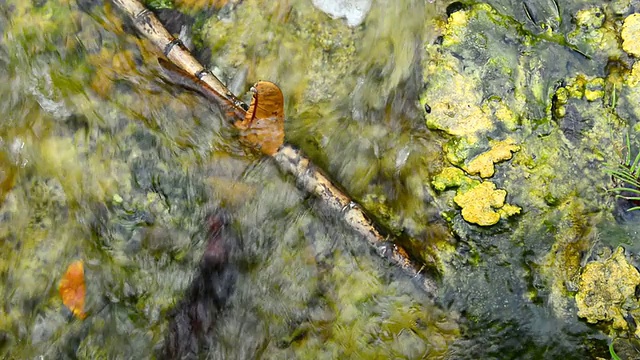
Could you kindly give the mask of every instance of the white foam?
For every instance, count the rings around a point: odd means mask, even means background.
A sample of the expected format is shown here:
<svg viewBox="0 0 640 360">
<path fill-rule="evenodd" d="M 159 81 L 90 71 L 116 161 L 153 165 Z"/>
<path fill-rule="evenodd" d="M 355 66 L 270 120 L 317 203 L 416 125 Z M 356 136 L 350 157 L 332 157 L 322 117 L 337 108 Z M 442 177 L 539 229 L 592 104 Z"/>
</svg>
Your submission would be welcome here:
<svg viewBox="0 0 640 360">
<path fill-rule="evenodd" d="M 353 27 L 360 25 L 364 20 L 371 7 L 371 0 L 312 0 L 313 5 L 333 18 L 345 18 L 348 26 Z"/>
</svg>

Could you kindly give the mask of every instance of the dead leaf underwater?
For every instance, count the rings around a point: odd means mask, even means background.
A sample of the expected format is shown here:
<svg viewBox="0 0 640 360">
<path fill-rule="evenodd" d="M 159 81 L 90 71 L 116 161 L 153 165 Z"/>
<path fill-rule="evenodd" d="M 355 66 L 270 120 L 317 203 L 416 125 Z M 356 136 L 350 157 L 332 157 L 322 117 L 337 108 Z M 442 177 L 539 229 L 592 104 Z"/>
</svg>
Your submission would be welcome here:
<svg viewBox="0 0 640 360">
<path fill-rule="evenodd" d="M 84 319 L 86 315 L 84 308 L 86 293 L 83 264 L 82 260 L 77 260 L 69 265 L 59 284 L 59 292 L 64 305 L 79 319 Z"/>
<path fill-rule="evenodd" d="M 243 140 L 251 146 L 258 148 L 263 153 L 270 156 L 276 153 L 280 147 L 284 142 L 284 98 L 282 92 L 278 86 L 271 82 L 265 81 L 260 81 L 251 88 L 253 95 L 250 106 L 243 121 L 237 121 L 234 125 L 242 131 Z"/>
</svg>

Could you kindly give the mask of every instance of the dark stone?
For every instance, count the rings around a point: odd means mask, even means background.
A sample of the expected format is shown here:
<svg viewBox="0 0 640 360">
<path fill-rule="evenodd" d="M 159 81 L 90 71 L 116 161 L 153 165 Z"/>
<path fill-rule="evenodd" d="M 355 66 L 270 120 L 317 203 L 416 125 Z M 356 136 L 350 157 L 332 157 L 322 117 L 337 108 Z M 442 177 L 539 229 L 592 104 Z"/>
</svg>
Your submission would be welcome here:
<svg viewBox="0 0 640 360">
<path fill-rule="evenodd" d="M 174 9 L 159 9 L 154 12 L 158 18 L 168 31 L 173 34 L 176 35 L 180 33 L 182 27 L 185 26 L 190 29 L 194 22 L 193 18 Z"/>
<path fill-rule="evenodd" d="M 577 143 L 582 137 L 582 131 L 592 127 L 594 122 L 593 119 L 584 117 L 581 114 L 574 105 L 570 104 L 565 105 L 566 112 L 564 117 L 559 120 L 559 125 L 564 135 L 569 141 L 573 143 Z"/>
<path fill-rule="evenodd" d="M 451 14 L 466 9 L 467 6 L 461 2 L 460 2 L 457 1 L 452 3 L 447 6 L 446 11 L 447 16 L 451 16 Z"/>
<path fill-rule="evenodd" d="M 201 358 L 205 350 L 210 348 L 214 340 L 213 331 L 216 322 L 232 293 L 237 275 L 237 269 L 230 260 L 235 246 L 239 240 L 230 226 L 228 217 L 224 214 L 218 213 L 209 217 L 207 221 L 208 230 L 207 243 L 198 274 L 187 290 L 183 299 L 170 314 L 169 327 L 162 350 L 158 355 L 158 359 L 194 359 Z"/>
</svg>

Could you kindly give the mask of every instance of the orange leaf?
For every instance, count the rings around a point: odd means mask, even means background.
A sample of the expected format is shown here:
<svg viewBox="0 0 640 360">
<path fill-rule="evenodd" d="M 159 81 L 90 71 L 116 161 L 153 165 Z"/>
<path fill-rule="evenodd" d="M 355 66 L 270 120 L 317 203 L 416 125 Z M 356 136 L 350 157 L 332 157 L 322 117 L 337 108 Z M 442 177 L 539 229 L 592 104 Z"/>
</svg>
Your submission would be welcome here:
<svg viewBox="0 0 640 360">
<path fill-rule="evenodd" d="M 273 83 L 266 81 L 260 81 L 252 87 L 253 95 L 251 103 L 244 120 L 235 122 L 235 126 L 243 131 L 243 139 L 252 146 L 256 147 L 265 154 L 272 155 L 276 153 L 284 141 L 284 98 L 282 93 L 278 86 Z"/>
<path fill-rule="evenodd" d="M 84 311 L 84 307 L 86 292 L 84 277 L 83 262 L 78 259 L 69 265 L 66 272 L 60 282 L 59 287 L 59 292 L 64 305 L 71 310 L 74 315 L 80 319 L 84 319 L 86 315 Z"/>
</svg>

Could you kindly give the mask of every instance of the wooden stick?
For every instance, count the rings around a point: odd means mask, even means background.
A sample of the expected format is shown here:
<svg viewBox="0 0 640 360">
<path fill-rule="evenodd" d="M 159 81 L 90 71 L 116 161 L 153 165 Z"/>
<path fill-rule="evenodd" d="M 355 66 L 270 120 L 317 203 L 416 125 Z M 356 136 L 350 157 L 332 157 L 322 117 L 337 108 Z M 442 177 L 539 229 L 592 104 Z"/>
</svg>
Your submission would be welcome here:
<svg viewBox="0 0 640 360">
<path fill-rule="evenodd" d="M 165 28 L 155 15 L 137 0 L 112 0 L 114 4 L 120 8 L 133 22 L 138 31 L 145 36 L 174 64 L 189 74 L 191 74 L 207 85 L 225 99 L 237 107 L 241 107 L 244 103 L 237 98 L 226 86 L 193 57 L 186 47 L 182 43 L 179 39 L 174 38 Z"/>
<path fill-rule="evenodd" d="M 320 199 L 324 206 L 344 219 L 345 223 L 370 244 L 379 256 L 386 259 L 413 278 L 429 297 L 434 298 L 437 291 L 437 283 L 432 277 L 422 271 L 424 267 L 414 262 L 403 248 L 384 237 L 373 222 L 369 219 L 359 205 L 341 191 L 299 150 L 285 143 L 275 153 L 270 154 L 282 171 L 292 175 L 296 180 L 298 187 Z M 247 105 L 242 102 L 221 82 L 194 58 L 184 46 L 167 31 L 154 14 L 136 0 L 112 0 L 123 12 L 129 16 L 138 30 L 155 44 L 171 62 L 188 74 L 192 75 L 193 81 L 200 82 L 201 92 L 209 98 L 220 97 L 218 101 L 234 107 L 235 112 L 226 111 L 229 116 L 233 116 L 232 123 L 246 113 Z"/>
<path fill-rule="evenodd" d="M 341 214 L 346 224 L 367 241 L 375 249 L 379 256 L 387 259 L 414 279 L 423 290 L 431 297 L 435 297 L 437 286 L 435 280 L 422 271 L 424 267 L 420 267 L 412 260 L 404 249 L 385 238 L 370 219 L 366 215 L 359 205 L 335 186 L 316 166 L 297 149 L 285 143 L 273 157 L 281 170 L 295 176 L 298 187 L 318 197 L 329 210 L 337 214 Z"/>
</svg>

